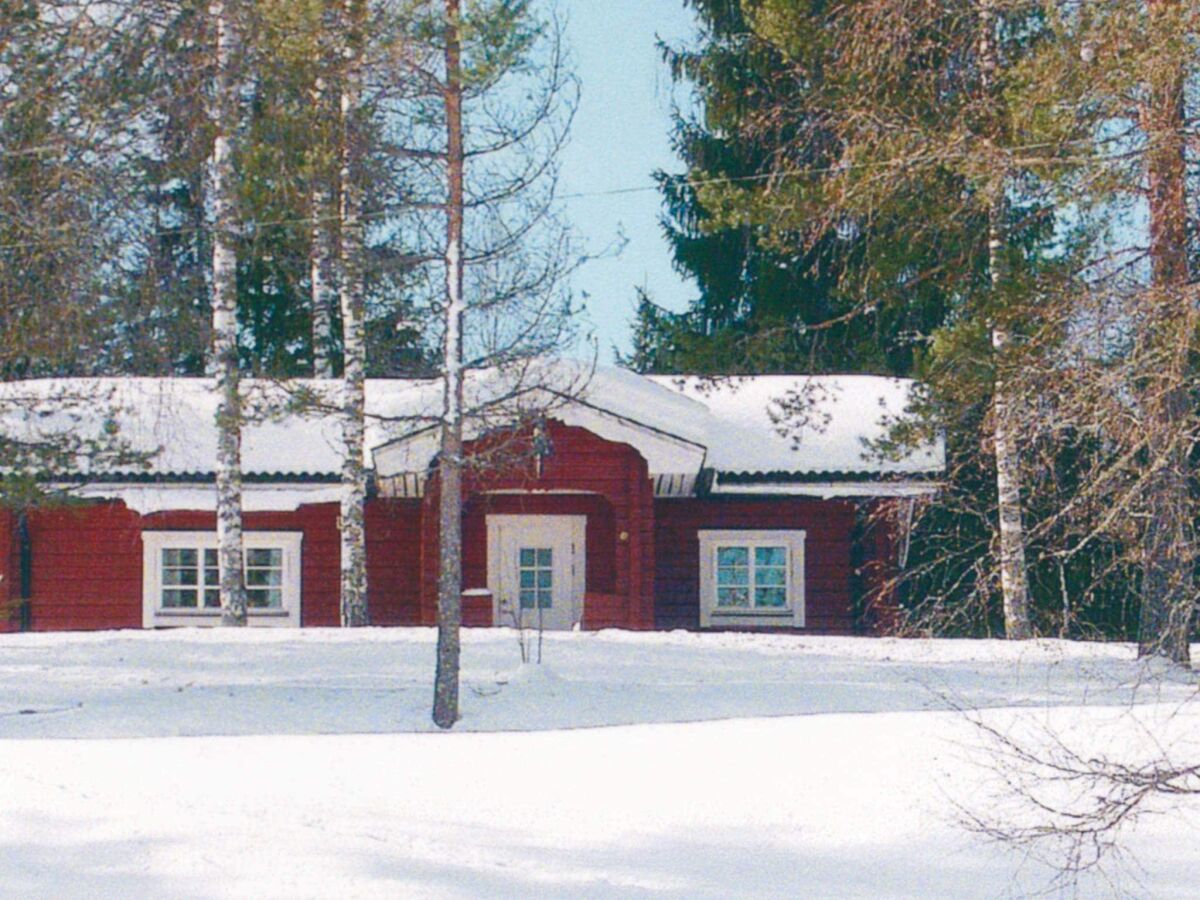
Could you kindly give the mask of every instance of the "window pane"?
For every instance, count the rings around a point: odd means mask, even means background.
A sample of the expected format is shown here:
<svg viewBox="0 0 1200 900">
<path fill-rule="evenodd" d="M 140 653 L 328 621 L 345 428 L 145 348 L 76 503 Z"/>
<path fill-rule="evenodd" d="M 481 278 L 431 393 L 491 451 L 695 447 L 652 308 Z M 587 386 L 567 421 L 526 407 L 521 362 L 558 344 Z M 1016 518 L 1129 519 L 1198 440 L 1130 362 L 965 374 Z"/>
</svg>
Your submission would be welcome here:
<svg viewBox="0 0 1200 900">
<path fill-rule="evenodd" d="M 281 608 L 281 591 L 278 589 L 255 589 L 247 591 L 247 607 L 260 609 L 265 608 Z"/>
<path fill-rule="evenodd" d="M 220 581 L 219 576 L 219 569 L 215 568 L 205 568 L 204 584 L 211 586 L 219 586 Z"/>
<path fill-rule="evenodd" d="M 717 574 L 718 585 L 749 585 L 749 569 L 742 567 L 723 567 L 718 569 Z"/>
<path fill-rule="evenodd" d="M 164 548 L 162 551 L 162 565 L 165 567 L 169 566 L 174 567 L 195 567 L 197 563 L 197 551 L 193 548 Z"/>
<path fill-rule="evenodd" d="M 198 573 L 196 569 L 192 568 L 164 568 L 162 572 L 162 582 L 164 586 L 192 586 L 197 584 Z"/>
<path fill-rule="evenodd" d="M 246 551 L 246 565 L 250 567 L 265 567 L 282 568 L 282 550 L 278 548 L 251 548 Z"/>
<path fill-rule="evenodd" d="M 535 578 L 536 574 L 533 569 L 524 569 L 519 572 L 520 578 L 520 588 L 531 588 L 535 587 Z"/>
<path fill-rule="evenodd" d="M 758 568 L 755 572 L 755 584 L 761 586 L 777 586 L 784 587 L 787 583 L 786 577 L 787 573 L 785 568 Z"/>
<path fill-rule="evenodd" d="M 548 609 L 552 608 L 552 592 L 544 590 L 539 590 L 537 593 L 537 600 L 539 608 L 544 609 Z"/>
<path fill-rule="evenodd" d="M 756 588 L 755 595 L 755 605 L 759 607 L 786 607 L 786 592 L 785 588 L 779 587 L 771 587 L 761 588 Z"/>
<path fill-rule="evenodd" d="M 535 551 L 531 548 L 521 548 L 519 551 L 519 565 L 522 567 L 532 567 L 536 564 Z"/>
<path fill-rule="evenodd" d="M 534 590 L 522 590 L 519 593 L 520 603 L 521 609 L 531 609 L 534 607 L 536 591 Z"/>
<path fill-rule="evenodd" d="M 195 608 L 197 604 L 197 592 L 194 590 L 172 589 L 164 589 L 162 592 L 162 606 L 169 609 L 178 608 Z"/>
<path fill-rule="evenodd" d="M 537 565 L 540 567 L 548 567 L 552 565 L 552 550 L 548 548 L 540 548 L 536 550 L 537 560 Z"/>
<path fill-rule="evenodd" d="M 207 589 L 204 592 L 204 606 L 207 608 L 220 608 L 220 599 L 219 590 Z"/>
<path fill-rule="evenodd" d="M 755 561 L 757 566 L 786 566 L 786 547 L 757 547 L 755 550 Z"/>
<path fill-rule="evenodd" d="M 207 567 L 215 568 L 219 566 L 218 557 L 218 550 L 209 548 L 204 550 L 204 565 Z"/>
<path fill-rule="evenodd" d="M 537 571 L 537 588 L 547 589 L 552 587 L 552 570 L 548 569 L 542 569 Z"/>
<path fill-rule="evenodd" d="M 278 569 L 248 569 L 246 573 L 246 582 L 248 586 L 255 587 L 280 586 L 282 583 L 282 571 Z"/>
<path fill-rule="evenodd" d="M 718 566 L 749 566 L 749 548 L 745 547 L 718 547 L 717 552 L 717 560 Z"/>
<path fill-rule="evenodd" d="M 737 588 L 718 588 L 717 593 L 717 605 L 721 607 L 745 607 L 749 606 L 749 598 L 748 589 L 739 587 Z"/>
</svg>

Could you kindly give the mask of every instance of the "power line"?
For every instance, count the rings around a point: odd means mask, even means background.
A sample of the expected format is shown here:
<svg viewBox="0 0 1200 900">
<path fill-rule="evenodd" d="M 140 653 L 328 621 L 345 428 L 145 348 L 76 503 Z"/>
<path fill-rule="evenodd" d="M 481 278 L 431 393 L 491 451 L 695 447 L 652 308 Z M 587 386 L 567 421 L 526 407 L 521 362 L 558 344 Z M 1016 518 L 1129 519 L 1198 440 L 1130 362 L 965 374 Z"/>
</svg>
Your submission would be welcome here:
<svg viewBox="0 0 1200 900">
<path fill-rule="evenodd" d="M 794 179 L 872 169 L 900 169 L 928 162 L 967 158 L 968 152 L 955 153 L 932 153 L 895 160 L 885 160 L 871 163 L 838 164 L 822 167 L 812 167 L 783 172 L 770 172 L 739 176 L 719 176 L 685 180 L 689 187 L 696 187 L 789 181 Z M 265 220 L 243 220 L 238 225 L 240 232 L 265 228 L 341 223 L 340 212 L 328 216 L 316 217 L 307 216 Z M 560 201 L 635 194 L 661 190 L 660 184 L 653 183 L 600 190 L 558 194 L 555 199 Z M 410 202 L 387 205 L 359 216 L 362 220 L 380 220 L 414 208 L 430 208 L 436 204 Z M 149 238 L 179 236 L 211 230 L 211 226 L 179 226 L 149 232 Z M 1083 140 L 1057 144 L 1045 142 L 1006 148 L 1011 152 L 1051 149 L 1090 142 Z M 46 240 L 0 243 L 0 251 L 62 245 Z M 49 229 L 66 233 L 84 226 L 73 221 Z M 686 178 L 685 174 L 667 177 Z"/>
</svg>

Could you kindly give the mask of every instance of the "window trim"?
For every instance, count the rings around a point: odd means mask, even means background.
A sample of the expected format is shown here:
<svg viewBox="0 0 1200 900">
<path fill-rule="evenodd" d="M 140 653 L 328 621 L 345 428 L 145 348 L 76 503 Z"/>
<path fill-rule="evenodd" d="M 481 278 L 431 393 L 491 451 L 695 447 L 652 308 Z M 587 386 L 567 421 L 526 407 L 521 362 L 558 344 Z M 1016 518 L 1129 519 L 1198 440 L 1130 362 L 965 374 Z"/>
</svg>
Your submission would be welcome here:
<svg viewBox="0 0 1200 900">
<path fill-rule="evenodd" d="M 221 609 L 203 608 L 165 608 L 161 606 L 162 578 L 162 550 L 179 548 L 217 549 L 216 531 L 180 531 L 143 531 L 143 627 L 216 625 L 219 621 Z M 244 549 L 278 548 L 283 550 L 282 607 L 277 609 L 247 609 L 248 623 L 270 627 L 299 627 L 301 623 L 302 600 L 301 573 L 303 533 L 298 531 L 244 531 L 243 536 Z"/>
<path fill-rule="evenodd" d="M 699 602 L 700 624 L 701 628 L 740 626 L 799 628 L 805 627 L 806 592 L 805 587 L 805 530 L 699 530 Z M 717 602 L 717 550 L 723 546 L 744 546 L 752 549 L 757 546 L 785 546 L 788 554 L 786 607 L 718 607 Z"/>
</svg>

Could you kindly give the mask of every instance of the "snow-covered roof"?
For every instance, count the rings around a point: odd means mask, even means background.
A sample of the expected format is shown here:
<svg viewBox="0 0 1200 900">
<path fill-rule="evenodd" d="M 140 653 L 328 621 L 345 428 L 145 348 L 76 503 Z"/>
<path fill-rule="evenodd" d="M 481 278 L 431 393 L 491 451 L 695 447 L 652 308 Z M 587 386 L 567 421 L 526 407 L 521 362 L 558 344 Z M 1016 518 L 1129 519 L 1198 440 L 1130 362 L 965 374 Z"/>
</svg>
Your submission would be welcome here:
<svg viewBox="0 0 1200 900">
<path fill-rule="evenodd" d="M 815 475 L 831 473 L 882 475 L 908 475 L 940 472 L 945 466 L 944 445 L 939 441 L 916 448 L 897 457 L 883 455 L 871 446 L 887 437 L 891 426 L 905 417 L 915 384 L 913 380 L 869 375 L 766 375 L 717 377 L 687 376 L 646 376 L 648 380 L 702 403 L 710 414 L 714 429 L 704 440 L 708 450 L 707 466 L 719 472 L 767 475 L 777 473 Z"/>
<path fill-rule="evenodd" d="M 920 448 L 899 459 L 882 458 L 867 445 L 885 436 L 891 420 L 905 413 L 912 382 L 869 376 L 763 376 L 714 379 L 693 377 L 643 376 L 621 369 L 561 363 L 521 377 L 493 371 L 473 374 L 466 392 L 466 408 L 478 412 L 469 420 L 468 435 L 532 409 L 546 409 L 549 416 L 639 448 L 654 475 L 690 489 L 701 470 L 715 471 L 715 489 L 725 489 L 739 475 L 760 475 L 758 483 L 831 476 L 911 476 L 940 471 L 945 460 L 941 444 Z M 94 481 L 138 478 L 181 481 L 209 479 L 216 468 L 215 389 L 212 380 L 189 378 L 104 378 L 42 380 L 0 383 L 0 430 L 11 438 L 51 441 L 70 434 L 84 442 L 69 469 Z M 244 382 L 249 407 L 262 413 L 244 427 L 243 472 L 250 479 L 316 483 L 336 479 L 341 468 L 340 427 L 333 410 L 340 383 L 308 380 L 281 384 L 252 380 Z M 367 462 L 384 476 L 426 473 L 438 447 L 432 424 L 441 409 L 442 389 L 439 381 L 387 379 L 367 381 Z M 99 462 L 90 441 L 117 441 L 145 459 Z"/>
</svg>

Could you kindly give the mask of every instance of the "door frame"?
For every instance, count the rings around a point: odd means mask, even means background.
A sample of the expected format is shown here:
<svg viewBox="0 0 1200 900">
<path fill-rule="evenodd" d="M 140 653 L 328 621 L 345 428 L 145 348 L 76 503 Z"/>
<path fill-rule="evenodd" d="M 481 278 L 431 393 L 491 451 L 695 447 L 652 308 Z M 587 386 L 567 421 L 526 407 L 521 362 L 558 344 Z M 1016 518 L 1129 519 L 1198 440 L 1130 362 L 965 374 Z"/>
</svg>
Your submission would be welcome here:
<svg viewBox="0 0 1200 900">
<path fill-rule="evenodd" d="M 501 581 L 501 558 L 500 547 L 503 533 L 509 530 L 528 533 L 532 535 L 545 534 L 552 538 L 546 542 L 551 545 L 565 538 L 573 544 L 571 579 L 571 621 L 575 627 L 582 623 L 587 564 L 586 541 L 587 515 L 528 514 L 487 514 L 485 518 L 487 535 L 487 585 L 492 594 L 492 616 L 494 625 L 508 624 L 500 621 Z"/>
</svg>

